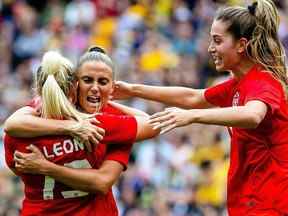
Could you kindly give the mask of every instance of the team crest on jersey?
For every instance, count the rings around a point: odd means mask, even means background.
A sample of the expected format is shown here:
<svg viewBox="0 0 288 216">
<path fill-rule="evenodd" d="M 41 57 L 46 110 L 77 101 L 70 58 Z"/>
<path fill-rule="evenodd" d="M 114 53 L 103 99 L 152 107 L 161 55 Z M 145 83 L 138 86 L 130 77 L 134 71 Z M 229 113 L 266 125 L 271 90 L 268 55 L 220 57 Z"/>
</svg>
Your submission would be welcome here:
<svg viewBox="0 0 288 216">
<path fill-rule="evenodd" d="M 232 104 L 232 106 L 238 106 L 239 104 L 239 100 L 240 96 L 239 92 L 236 92 L 233 97 Z"/>
</svg>

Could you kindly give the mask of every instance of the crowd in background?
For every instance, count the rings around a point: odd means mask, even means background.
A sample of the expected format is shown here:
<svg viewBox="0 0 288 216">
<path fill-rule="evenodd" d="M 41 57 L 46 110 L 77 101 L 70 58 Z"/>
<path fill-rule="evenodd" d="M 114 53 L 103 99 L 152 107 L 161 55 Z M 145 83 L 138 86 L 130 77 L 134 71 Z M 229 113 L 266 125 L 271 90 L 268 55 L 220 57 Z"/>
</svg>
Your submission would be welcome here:
<svg viewBox="0 0 288 216">
<path fill-rule="evenodd" d="M 63 1 L 59 0 L 41 1 L 1 0 L 0 6 L 0 127 L 8 116 L 18 108 L 26 104 L 33 96 L 32 77 L 38 66 L 43 53 L 48 50 L 58 50 L 75 63 L 84 50 L 91 45 L 97 45 L 104 48 L 113 59 L 116 66 L 116 79 L 124 81 L 157 85 L 203 88 L 227 78 L 228 74 L 220 75 L 215 72 L 214 65 L 207 52 L 209 40 L 209 28 L 218 7 L 252 2 L 243 0 L 85 0 Z M 181 128 L 147 141 L 135 144 L 133 149 L 128 170 L 124 172 L 114 189 L 121 216 L 225 216 L 226 177 L 229 161 L 229 136 L 223 127 L 196 124 L 185 128 Z M 4 129 L 0 130 L 0 216 L 18 216 L 23 196 L 23 186 L 20 180 L 9 171 L 5 164 L 2 137 Z M 288 50 L 288 3 L 284 0 L 276 1 L 281 17 L 281 21 L 279 34 L 284 45 Z M 166 107 L 158 103 L 134 98 L 124 103 L 152 114 Z"/>
</svg>

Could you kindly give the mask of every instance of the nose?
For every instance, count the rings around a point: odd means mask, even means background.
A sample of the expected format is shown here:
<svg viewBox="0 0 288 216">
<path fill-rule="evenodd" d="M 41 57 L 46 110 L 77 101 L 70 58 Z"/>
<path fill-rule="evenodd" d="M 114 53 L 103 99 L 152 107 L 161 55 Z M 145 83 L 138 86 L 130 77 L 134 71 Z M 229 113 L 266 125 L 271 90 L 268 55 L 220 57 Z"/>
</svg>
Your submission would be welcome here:
<svg viewBox="0 0 288 216">
<path fill-rule="evenodd" d="M 99 92 L 99 85 L 95 82 L 94 82 L 91 88 L 91 90 L 94 94 L 95 93 Z"/>
<path fill-rule="evenodd" d="M 211 43 L 213 42 L 211 42 L 208 47 L 208 52 L 210 53 L 215 52 L 215 46 Z"/>
</svg>

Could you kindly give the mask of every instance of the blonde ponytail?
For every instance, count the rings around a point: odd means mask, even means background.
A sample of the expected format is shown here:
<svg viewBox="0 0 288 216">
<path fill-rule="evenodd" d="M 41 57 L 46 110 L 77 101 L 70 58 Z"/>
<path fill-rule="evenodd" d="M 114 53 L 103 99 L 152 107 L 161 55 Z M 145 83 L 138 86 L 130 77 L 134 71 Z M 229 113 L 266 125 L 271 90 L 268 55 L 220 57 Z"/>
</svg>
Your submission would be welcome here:
<svg viewBox="0 0 288 216">
<path fill-rule="evenodd" d="M 67 59 L 62 56 L 58 53 L 54 51 L 50 51 L 45 53 L 42 59 L 41 66 L 40 70 L 37 73 L 37 80 L 36 78 L 37 86 L 37 90 L 40 95 L 42 99 L 42 116 L 46 118 L 67 119 L 71 119 L 80 120 L 89 116 L 88 114 L 84 114 L 78 111 L 70 102 L 67 97 L 69 93 L 72 84 L 73 70 L 73 66 L 71 62 Z"/>
</svg>

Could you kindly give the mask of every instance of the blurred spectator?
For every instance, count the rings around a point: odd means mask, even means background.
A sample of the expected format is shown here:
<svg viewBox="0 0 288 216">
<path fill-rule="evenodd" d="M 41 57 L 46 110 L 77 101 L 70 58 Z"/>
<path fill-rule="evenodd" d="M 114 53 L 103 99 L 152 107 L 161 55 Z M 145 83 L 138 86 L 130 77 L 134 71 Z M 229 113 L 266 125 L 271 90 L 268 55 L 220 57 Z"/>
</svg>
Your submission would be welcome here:
<svg viewBox="0 0 288 216">
<path fill-rule="evenodd" d="M 31 82 L 41 55 L 45 50 L 58 49 L 75 63 L 84 50 L 93 44 L 101 46 L 109 52 L 116 62 L 116 78 L 139 83 L 166 85 L 178 85 L 197 88 L 202 88 L 214 82 L 221 82 L 225 77 L 217 75 L 207 52 L 211 20 L 217 8 L 225 4 L 241 4 L 247 2 L 243 0 L 85 0 L 64 1 L 60 0 L 42 1 L 24 0 L 2 0 L 0 6 L 0 124 L 17 108 L 23 106 L 32 97 Z M 225 216 L 225 185 L 229 153 L 228 134 L 221 128 L 214 126 L 193 125 L 135 145 L 133 159 L 128 169 L 114 188 L 121 216 Z M 22 186 L 18 179 L 4 167 L 2 138 L 0 144 L 0 215 L 18 216 L 22 197 Z M 281 19 L 279 35 L 288 51 L 288 36 L 287 1 L 275 0 L 279 8 Z M 139 108 L 152 114 L 163 109 L 163 105 L 134 98 L 124 103 Z"/>
</svg>

